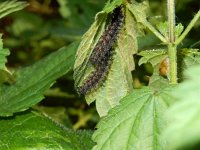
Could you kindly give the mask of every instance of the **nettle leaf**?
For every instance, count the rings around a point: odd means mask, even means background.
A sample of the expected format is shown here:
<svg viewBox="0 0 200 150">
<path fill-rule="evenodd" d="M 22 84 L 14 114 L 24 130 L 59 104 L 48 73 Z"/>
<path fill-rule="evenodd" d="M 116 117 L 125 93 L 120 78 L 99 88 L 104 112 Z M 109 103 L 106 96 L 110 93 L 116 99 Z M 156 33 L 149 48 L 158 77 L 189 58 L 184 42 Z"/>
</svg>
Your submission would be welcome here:
<svg viewBox="0 0 200 150">
<path fill-rule="evenodd" d="M 192 146 L 195 150 L 200 148 L 195 148 L 195 144 L 197 147 L 200 142 L 200 114 L 199 116 L 200 108 L 200 103 L 199 99 L 200 95 L 200 75 L 199 77 L 200 71 L 200 66 L 198 65 L 199 66 L 194 66 L 187 70 L 185 75 L 189 79 L 179 84 L 173 93 L 176 98 L 177 98 L 177 102 L 173 105 L 170 108 L 167 113 L 168 119 L 170 119 L 170 124 L 166 130 L 165 135 L 168 140 L 169 143 L 168 148 L 169 150 L 182 149 L 186 148 L 187 149 L 191 149 Z"/>
<path fill-rule="evenodd" d="M 149 81 L 149 85 L 153 87 L 161 87 L 159 86 L 168 84 L 168 80 L 163 77 L 160 75 L 160 71 L 161 67 L 167 67 L 164 69 L 167 69 L 166 71 L 168 71 L 168 66 L 166 65 L 169 65 L 164 63 L 166 61 L 167 64 L 167 60 L 168 61 L 169 61 L 167 53 L 167 50 L 163 49 L 157 49 L 153 50 L 149 50 L 141 51 L 138 55 L 142 56 L 143 57 L 139 60 L 138 64 L 141 65 L 145 63 L 151 63 L 154 69 L 153 74 L 150 78 Z M 162 66 L 162 64 L 163 62 L 166 66 Z"/>
<path fill-rule="evenodd" d="M 119 103 L 120 99 L 127 95 L 133 89 L 131 72 L 134 68 L 133 54 L 137 52 L 137 41 L 136 37 L 137 37 L 136 31 L 134 26 L 136 23 L 132 17 L 129 11 L 127 9 L 126 14 L 125 26 L 123 30 L 122 30 L 118 40 L 117 45 L 115 48 L 115 55 L 114 55 L 112 64 L 105 82 L 103 86 L 102 86 L 98 89 L 90 94 L 91 95 L 86 95 L 86 98 L 91 100 L 96 99 L 96 104 L 97 110 L 100 116 L 105 116 L 109 110 L 115 106 Z"/>
<path fill-rule="evenodd" d="M 161 22 L 157 25 L 156 26 L 160 33 L 166 38 L 168 38 L 168 23 L 166 20 L 165 22 Z M 184 29 L 184 27 L 180 22 L 177 26 L 176 24 L 175 31 L 175 37 L 178 38 L 181 34 Z"/>
<path fill-rule="evenodd" d="M 182 67 L 183 66 L 185 68 L 187 68 L 194 65 L 199 64 L 200 64 L 200 53 L 198 49 L 188 49 L 184 48 L 186 49 L 182 49 L 180 53 L 181 56 L 183 60 L 182 64 L 183 63 Z"/>
<path fill-rule="evenodd" d="M 94 69 L 90 64 L 90 67 L 88 67 L 88 65 L 89 57 L 92 52 L 92 50 L 97 42 L 100 36 L 103 32 L 105 26 L 106 14 L 107 13 L 103 13 L 100 15 L 97 14 L 95 22 L 91 25 L 90 29 L 83 35 L 82 40 L 78 48 L 76 55 L 74 67 L 74 75 L 75 85 L 76 87 L 82 84 L 88 76 Z"/>
<path fill-rule="evenodd" d="M 13 12 L 18 11 L 24 8 L 28 5 L 26 2 L 22 2 L 21 0 L 21 2 L 16 0 L 8 0 L 10 1 L 6 0 L 8 1 L 2 2 L 0 4 L 0 18 L 2 18 L 9 14 Z"/>
<path fill-rule="evenodd" d="M 9 49 L 7 49 L 3 48 L 3 44 L 2 40 L 1 36 L 2 38 L 2 34 L 0 34 L 0 83 L 6 82 L 10 83 L 14 83 L 15 81 L 14 77 L 12 75 L 7 69 L 5 65 L 7 62 L 7 58 L 6 58 L 10 53 Z"/>
<path fill-rule="evenodd" d="M 102 12 L 104 12 L 109 13 L 113 11 L 113 10 L 116 6 L 120 6 L 123 2 L 125 0 L 108 0 L 108 1 L 105 6 Z M 101 12 L 99 13 L 96 15 L 101 14 Z"/>
<path fill-rule="evenodd" d="M 148 50 L 142 51 L 139 53 L 138 54 L 138 55 L 143 56 L 139 61 L 138 64 L 140 65 L 146 63 L 150 63 L 154 66 L 158 65 L 163 60 L 167 57 L 167 51 L 164 49 L 155 49 L 151 50 Z"/>
<path fill-rule="evenodd" d="M 164 37 L 167 38 L 168 36 L 168 22 L 166 21 L 164 22 L 162 22 L 157 25 L 157 28 Z M 177 39 L 181 34 L 184 29 L 183 25 L 180 23 L 177 25 L 176 24 L 175 31 L 175 35 Z"/>
<path fill-rule="evenodd" d="M 26 112 L 22 114 L 19 114 L 16 116 L 8 118 L 0 118 L 0 122 L 1 126 L 0 131 L 1 132 L 0 137 L 0 149 L 43 149 L 48 150 L 53 149 L 66 150 L 86 150 L 91 149 L 94 144 L 91 139 L 92 132 L 88 131 L 74 131 L 70 129 L 65 128 L 59 124 L 54 122 L 50 119 L 41 114 L 34 112 Z"/>
<path fill-rule="evenodd" d="M 125 96 L 133 89 L 132 84 L 132 79 L 131 72 L 134 68 L 133 54 L 137 52 L 137 34 L 135 25 L 136 23 L 134 19 L 129 10 L 126 10 L 125 18 L 125 22 L 124 26 L 121 31 L 116 45 L 114 50 L 115 52 L 112 63 L 105 81 L 103 86 L 99 86 L 97 89 L 92 91 L 85 96 L 87 103 L 89 104 L 95 100 L 96 100 L 96 104 L 97 110 L 100 116 L 105 116 L 110 108 L 114 107 L 118 104 L 120 99 Z M 102 22 L 101 25 L 96 26 L 97 21 L 102 17 L 102 13 L 98 18 L 97 16 L 93 25 L 83 37 L 83 39 L 78 50 L 75 65 L 75 70 L 74 77 L 76 85 L 82 85 L 82 84 L 91 72 L 92 68 L 94 71 L 94 69 L 88 60 L 91 53 L 100 36 L 98 35 L 102 34 L 105 29 L 105 23 Z M 112 10 L 116 7 L 114 2 L 116 2 L 116 5 L 121 5 L 120 1 L 114 1 L 109 5 L 107 4 L 103 11 L 106 10 L 111 10 L 112 6 Z M 95 29 L 94 27 L 95 24 Z"/>
<path fill-rule="evenodd" d="M 184 29 L 184 26 L 180 23 L 179 22 L 177 26 L 176 24 L 175 33 L 176 38 L 178 38 L 180 36 Z"/>
<path fill-rule="evenodd" d="M 101 120 L 97 126 L 97 130 L 93 135 L 93 140 L 98 144 L 92 150 L 127 150 L 139 149 L 143 150 L 147 149 L 151 150 L 160 149 L 164 149 L 166 145 L 166 141 L 161 138 L 161 133 L 166 126 L 166 122 L 163 115 L 167 109 L 173 101 L 173 99 L 169 93 L 172 89 L 173 90 L 172 86 L 166 86 L 168 87 L 163 87 L 156 90 L 148 87 L 145 87 L 141 89 L 135 90 L 129 95 L 122 99 L 119 105 L 114 108 L 110 110 L 107 116 Z"/>
<path fill-rule="evenodd" d="M 149 6 L 147 1 L 143 1 L 142 3 L 138 3 L 134 1 L 134 2 L 131 3 L 133 4 L 128 4 L 127 6 L 130 11 L 134 16 L 136 18 L 137 22 L 144 23 L 144 25 L 146 21 L 147 23 L 146 17 L 147 19 L 147 15 L 146 14 L 148 10 Z"/>
<path fill-rule="evenodd" d="M 156 26 L 160 33 L 166 38 L 168 38 L 168 22 L 166 21 L 164 22 L 159 22 Z"/>
<path fill-rule="evenodd" d="M 34 105 L 43 99 L 43 92 L 49 88 L 54 83 L 56 79 L 62 76 L 72 69 L 74 61 L 74 57 L 78 44 L 79 43 L 73 43 L 75 44 L 71 44 L 68 48 L 62 48 L 59 50 L 51 54 L 45 58 L 32 65 L 32 66 L 21 69 L 16 72 L 16 83 L 13 85 L 9 86 L 3 85 L 0 89 L 1 89 L 0 100 L 0 116 L 9 116 L 14 114 L 12 113 L 23 111 Z"/>
</svg>

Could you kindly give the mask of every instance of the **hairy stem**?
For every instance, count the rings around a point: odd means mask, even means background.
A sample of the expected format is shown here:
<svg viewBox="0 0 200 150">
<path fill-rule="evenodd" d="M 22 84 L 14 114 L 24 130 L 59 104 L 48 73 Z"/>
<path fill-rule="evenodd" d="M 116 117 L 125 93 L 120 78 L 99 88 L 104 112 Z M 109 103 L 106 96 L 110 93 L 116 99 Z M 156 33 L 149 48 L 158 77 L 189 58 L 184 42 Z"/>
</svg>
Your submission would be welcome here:
<svg viewBox="0 0 200 150">
<path fill-rule="evenodd" d="M 170 83 L 173 84 L 177 84 L 177 54 L 176 45 L 172 44 L 168 44 L 168 50 L 169 62 L 169 66 L 170 74 L 169 72 Z"/>
<path fill-rule="evenodd" d="M 194 25 L 198 20 L 200 17 L 200 9 L 191 21 L 187 27 L 181 35 L 176 41 L 175 44 L 177 45 L 181 43 L 179 42 L 183 42 L 182 41 L 187 35 Z"/>
<path fill-rule="evenodd" d="M 177 82 L 177 54 L 176 45 L 174 43 L 176 39 L 175 38 L 175 11 L 174 0 L 167 0 L 168 17 L 168 36 L 169 40 L 168 47 L 169 65 L 169 75 L 170 83 L 172 84 L 176 84 Z"/>
<path fill-rule="evenodd" d="M 167 43 L 167 41 L 164 36 L 157 31 L 147 20 L 145 23 L 144 21 L 144 25 L 146 25 L 146 27 L 156 35 L 163 43 Z"/>
<path fill-rule="evenodd" d="M 174 0 L 167 0 L 167 4 L 168 16 L 168 33 L 169 41 L 170 43 L 174 43 L 175 41 L 175 11 Z"/>
</svg>

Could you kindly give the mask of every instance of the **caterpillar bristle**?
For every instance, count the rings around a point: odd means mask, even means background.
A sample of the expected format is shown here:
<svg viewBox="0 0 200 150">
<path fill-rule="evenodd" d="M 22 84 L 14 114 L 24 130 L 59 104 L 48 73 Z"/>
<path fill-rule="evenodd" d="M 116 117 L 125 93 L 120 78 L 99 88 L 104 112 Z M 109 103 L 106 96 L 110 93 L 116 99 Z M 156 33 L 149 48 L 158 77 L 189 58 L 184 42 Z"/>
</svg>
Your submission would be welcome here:
<svg viewBox="0 0 200 150">
<path fill-rule="evenodd" d="M 112 48 L 114 45 L 119 34 L 119 32 L 121 28 L 124 21 L 124 19 L 123 6 L 118 6 L 120 7 L 115 8 L 112 14 L 112 19 L 110 23 L 100 38 L 93 50 L 91 55 L 89 59 L 90 61 L 94 66 L 100 64 L 103 59 L 108 52 L 108 51 L 113 50 Z"/>
</svg>

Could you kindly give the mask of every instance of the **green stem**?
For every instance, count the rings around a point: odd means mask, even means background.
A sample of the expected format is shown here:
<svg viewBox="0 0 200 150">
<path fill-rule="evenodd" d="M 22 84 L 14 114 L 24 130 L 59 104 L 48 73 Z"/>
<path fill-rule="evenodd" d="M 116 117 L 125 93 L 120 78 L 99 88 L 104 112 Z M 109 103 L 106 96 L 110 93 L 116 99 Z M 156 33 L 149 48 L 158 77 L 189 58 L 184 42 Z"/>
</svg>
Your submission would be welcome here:
<svg viewBox="0 0 200 150">
<path fill-rule="evenodd" d="M 174 0 L 167 0 L 168 17 L 168 36 L 169 40 L 168 47 L 169 65 L 169 75 L 170 83 L 173 84 L 177 84 L 177 54 L 176 45 L 174 43 L 176 39 L 175 38 L 175 11 Z"/>
<path fill-rule="evenodd" d="M 174 43 L 175 41 L 175 11 L 174 0 L 167 0 L 168 17 L 168 27 L 169 25 L 168 29 L 168 33 L 169 41 L 170 43 Z"/>
<path fill-rule="evenodd" d="M 170 83 L 173 84 L 177 84 L 177 54 L 176 45 L 172 44 L 168 44 L 168 48 L 169 64 L 169 71 L 170 69 L 169 75 Z"/>
<path fill-rule="evenodd" d="M 194 25 L 198 20 L 200 17 L 200 9 L 191 21 L 187 27 L 181 35 L 176 41 L 175 44 L 177 45 L 181 43 L 179 42 L 183 42 L 182 41 L 187 35 Z"/>
<path fill-rule="evenodd" d="M 167 42 L 166 38 L 155 29 L 148 21 L 144 21 L 146 22 L 142 22 L 151 32 L 152 30 L 152 34 L 153 32 L 163 43 L 167 43 Z"/>
</svg>

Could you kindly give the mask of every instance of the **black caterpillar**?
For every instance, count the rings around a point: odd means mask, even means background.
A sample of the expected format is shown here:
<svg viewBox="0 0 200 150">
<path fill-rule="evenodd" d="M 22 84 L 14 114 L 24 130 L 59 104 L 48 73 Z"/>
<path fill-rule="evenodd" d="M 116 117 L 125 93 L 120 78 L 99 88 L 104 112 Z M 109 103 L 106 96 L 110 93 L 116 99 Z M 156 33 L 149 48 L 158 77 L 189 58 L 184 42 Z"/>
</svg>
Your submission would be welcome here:
<svg viewBox="0 0 200 150">
<path fill-rule="evenodd" d="M 112 19 L 106 30 L 104 32 L 95 46 L 89 59 L 92 64 L 96 66 L 97 65 L 101 64 L 101 63 L 104 59 L 105 55 L 109 52 L 107 51 L 113 50 L 112 47 L 113 47 L 115 43 L 122 25 L 124 21 L 123 6 L 118 6 L 120 7 L 115 8 L 112 15 Z"/>
<path fill-rule="evenodd" d="M 108 53 L 107 53 L 105 57 L 104 56 L 104 60 L 101 63 L 101 65 L 97 65 L 96 68 L 96 70 L 92 73 L 91 74 L 88 78 L 83 84 L 83 85 L 77 88 L 77 90 L 80 95 L 84 95 L 86 94 L 94 88 L 96 88 L 98 84 L 104 80 L 106 78 L 104 78 L 107 74 L 111 63 L 110 56 L 112 54 Z"/>
<path fill-rule="evenodd" d="M 104 32 L 95 46 L 89 59 L 92 64 L 93 65 L 94 65 L 96 70 L 93 72 L 91 74 L 86 80 L 83 84 L 83 85 L 77 88 L 77 90 L 80 95 L 84 95 L 91 91 L 93 89 L 97 87 L 101 81 L 103 81 L 105 78 L 111 65 L 111 63 L 113 52 L 113 48 L 117 38 L 120 30 L 124 21 L 123 6 L 118 6 L 120 7 L 115 8 L 112 14 L 112 18 L 110 23 Z"/>
</svg>

